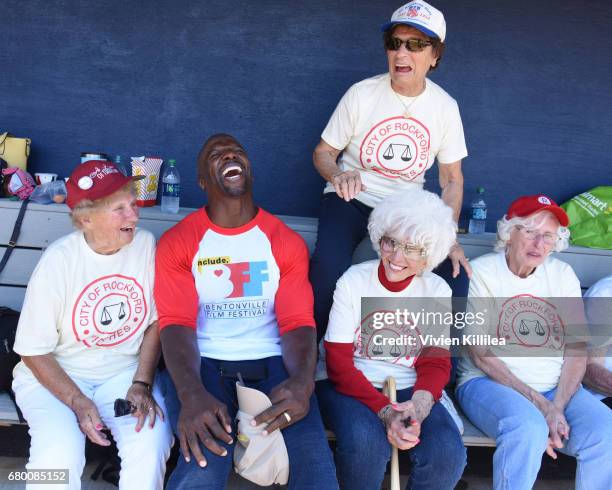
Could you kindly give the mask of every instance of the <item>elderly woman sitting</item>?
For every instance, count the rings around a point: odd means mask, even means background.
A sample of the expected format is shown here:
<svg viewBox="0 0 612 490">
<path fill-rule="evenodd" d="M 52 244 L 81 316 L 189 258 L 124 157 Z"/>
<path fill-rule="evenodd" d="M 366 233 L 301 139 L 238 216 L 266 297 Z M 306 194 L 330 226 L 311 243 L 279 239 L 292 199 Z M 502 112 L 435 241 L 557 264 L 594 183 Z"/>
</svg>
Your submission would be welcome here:
<svg viewBox="0 0 612 490">
<path fill-rule="evenodd" d="M 494 488 L 531 489 L 535 483 L 544 451 L 556 459 L 555 449 L 577 457 L 576 488 L 608 489 L 612 480 L 612 414 L 580 385 L 586 363 L 584 344 L 570 343 L 564 332 L 568 325 L 559 314 L 570 300 L 556 303 L 546 298 L 581 298 L 581 287 L 570 265 L 549 256 L 554 251 L 560 251 L 567 247 L 569 218 L 547 195 L 523 196 L 513 202 L 505 215 L 498 223 L 498 252 L 480 257 L 472 262 L 473 273 L 468 294 L 475 304 L 482 303 L 475 298 L 491 297 L 500 305 L 485 327 L 505 342 L 497 346 L 469 346 L 469 356 L 460 361 L 457 398 L 462 408 L 473 423 L 489 436 L 496 439 L 497 447 L 494 456 Z M 579 300 L 574 300 L 573 313 L 582 308 L 575 308 Z"/>
<path fill-rule="evenodd" d="M 108 428 L 116 441 L 122 463 L 119 486 L 126 489 L 161 489 L 172 440 L 170 429 L 163 416 L 163 401 L 154 380 L 160 345 L 153 291 L 155 243 L 151 233 L 136 229 L 138 215 L 131 177 L 124 176 L 111 162 L 90 161 L 77 167 L 68 181 L 67 205 L 72 209 L 72 219 L 78 230 L 56 241 L 46 250 L 31 277 L 18 327 L 14 349 L 23 359 L 15 368 L 13 387 L 17 401 L 29 426 L 31 438 L 30 454 L 27 469 L 68 468 L 70 489 L 78 489 L 85 461 L 85 437 L 102 446 L 111 444 L 102 430 Z M 133 416 L 116 416 L 114 405 L 116 399 L 125 399 L 122 407 Z"/>
<path fill-rule="evenodd" d="M 364 297 L 405 298 L 439 298 L 450 303 L 451 289 L 442 279 L 431 272 L 444 259 L 455 242 L 456 232 L 451 210 L 437 195 L 421 190 L 412 190 L 394 194 L 379 204 L 371 214 L 369 225 L 370 238 L 381 259 L 352 266 L 338 281 L 324 343 L 328 380 L 318 382 L 317 392 L 325 422 L 337 436 L 336 465 L 341 487 L 353 490 L 380 488 L 391 452 L 391 445 L 408 452 L 412 464 L 407 488 L 453 489 L 465 467 L 466 454 L 458 428 L 448 411 L 439 401 L 449 377 L 451 367 L 448 349 L 418 346 L 382 357 L 367 347 L 361 329 L 362 321 L 361 302 Z M 395 377 L 398 389 L 397 404 L 393 404 L 380 390 L 387 376 Z M 426 326 L 416 325 L 421 334 L 427 334 Z"/>
</svg>

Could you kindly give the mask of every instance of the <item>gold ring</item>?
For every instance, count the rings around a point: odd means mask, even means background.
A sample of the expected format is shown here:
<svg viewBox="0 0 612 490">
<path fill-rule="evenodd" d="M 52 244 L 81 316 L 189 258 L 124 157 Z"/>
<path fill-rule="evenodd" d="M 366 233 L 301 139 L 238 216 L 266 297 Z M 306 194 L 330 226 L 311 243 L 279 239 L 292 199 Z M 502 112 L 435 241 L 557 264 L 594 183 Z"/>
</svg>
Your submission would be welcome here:
<svg viewBox="0 0 612 490">
<path fill-rule="evenodd" d="M 285 417 L 287 421 L 287 423 L 290 423 L 291 422 L 291 418 L 287 411 L 283 412 L 283 414 Z"/>
</svg>

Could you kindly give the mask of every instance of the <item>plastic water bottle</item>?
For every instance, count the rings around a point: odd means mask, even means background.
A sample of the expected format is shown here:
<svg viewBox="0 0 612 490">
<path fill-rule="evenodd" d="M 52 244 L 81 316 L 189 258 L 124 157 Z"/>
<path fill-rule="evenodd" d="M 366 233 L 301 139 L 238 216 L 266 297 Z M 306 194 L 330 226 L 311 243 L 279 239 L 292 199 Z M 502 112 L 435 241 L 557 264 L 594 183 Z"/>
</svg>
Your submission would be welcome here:
<svg viewBox="0 0 612 490">
<path fill-rule="evenodd" d="M 485 232 L 487 212 L 487 205 L 484 199 L 484 195 L 485 189 L 482 187 L 478 187 L 476 191 L 476 195 L 471 203 L 471 217 L 469 221 L 469 226 L 468 230 L 470 234 L 481 234 Z"/>
<path fill-rule="evenodd" d="M 176 161 L 172 159 L 168 161 L 168 165 L 165 169 L 162 178 L 162 187 L 161 210 L 164 213 L 178 213 L 180 197 L 180 176 L 176 166 Z"/>
</svg>

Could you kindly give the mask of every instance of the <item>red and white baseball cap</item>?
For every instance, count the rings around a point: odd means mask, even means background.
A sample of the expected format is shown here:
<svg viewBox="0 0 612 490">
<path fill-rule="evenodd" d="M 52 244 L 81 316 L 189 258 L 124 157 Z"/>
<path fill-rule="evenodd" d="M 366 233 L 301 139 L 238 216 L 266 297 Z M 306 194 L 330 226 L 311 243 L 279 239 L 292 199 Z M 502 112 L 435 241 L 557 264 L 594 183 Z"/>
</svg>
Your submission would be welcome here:
<svg viewBox="0 0 612 490">
<path fill-rule="evenodd" d="M 542 194 L 537 195 L 523 196 L 513 201 L 507 211 L 506 215 L 508 219 L 516 217 L 527 217 L 537 212 L 545 210 L 551 212 L 558 220 L 561 226 L 565 227 L 569 225 L 569 218 L 565 211 L 553 200 L 549 197 Z"/>
<path fill-rule="evenodd" d="M 66 204 L 72 209 L 80 202 L 85 199 L 92 200 L 96 200 L 109 196 L 126 184 L 132 181 L 143 179 L 144 175 L 136 176 L 132 177 L 126 176 L 118 169 L 114 163 L 102 160 L 91 160 L 77 166 L 71 175 L 66 185 L 67 191 L 67 197 Z"/>
<path fill-rule="evenodd" d="M 446 34 L 446 23 L 442 12 L 422 0 L 414 0 L 397 9 L 393 14 L 390 21 L 386 23 L 382 26 L 383 33 L 398 24 L 403 24 L 411 26 L 419 30 L 430 37 L 437 38 L 444 42 Z"/>
</svg>

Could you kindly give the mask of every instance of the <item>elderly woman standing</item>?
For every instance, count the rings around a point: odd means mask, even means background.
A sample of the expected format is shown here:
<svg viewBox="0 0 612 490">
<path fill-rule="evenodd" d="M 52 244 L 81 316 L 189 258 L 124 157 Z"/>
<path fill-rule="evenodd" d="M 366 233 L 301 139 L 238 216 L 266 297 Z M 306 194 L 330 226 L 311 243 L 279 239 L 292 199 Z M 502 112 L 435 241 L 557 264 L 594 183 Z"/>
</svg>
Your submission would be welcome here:
<svg viewBox="0 0 612 490">
<path fill-rule="evenodd" d="M 457 393 L 457 398 L 463 410 L 474 424 L 498 443 L 493 462 L 495 489 L 531 489 L 535 483 L 544 450 L 555 459 L 555 449 L 577 457 L 576 488 L 608 490 L 612 481 L 612 414 L 580 385 L 586 367 L 586 352 L 582 344 L 565 343 L 563 317 L 558 316 L 549 298 L 581 298 L 581 289 L 578 279 L 569 265 L 550 256 L 551 252 L 564 250 L 568 243 L 568 215 L 551 199 L 545 195 L 522 196 L 511 204 L 506 214 L 498 223 L 498 252 L 483 256 L 473 261 L 473 273 L 469 290 L 470 298 L 499 298 L 500 310 L 495 312 L 495 323 L 486 327 L 496 329 L 505 346 L 469 346 L 469 358 L 461 359 Z"/>
<path fill-rule="evenodd" d="M 136 228 L 138 215 L 131 177 L 124 176 L 111 162 L 90 161 L 76 167 L 69 180 L 67 201 L 76 231 L 56 241 L 46 250 L 31 277 L 18 327 L 14 349 L 23 359 L 15 368 L 13 387 L 17 401 L 29 426 L 31 445 L 27 469 L 69 468 L 69 488 L 78 490 L 85 461 L 85 436 L 96 444 L 107 446 L 111 444 L 102 430 L 107 427 L 115 438 L 121 459 L 120 488 L 161 489 L 172 440 L 171 432 L 163 414 L 163 401 L 154 381 L 160 346 L 153 292 L 155 241 L 150 233 Z M 114 417 L 114 401 L 122 397 L 131 403 L 132 416 Z"/>
<path fill-rule="evenodd" d="M 317 393 L 325 422 L 337 436 L 336 464 L 341 487 L 353 490 L 380 488 L 391 453 L 391 445 L 408 451 L 412 465 L 407 489 L 453 489 L 462 474 L 466 459 L 465 449 L 457 426 L 446 408 L 439 402 L 449 378 L 451 366 L 448 349 L 416 345 L 383 357 L 367 347 L 363 337 L 361 303 L 362 298 L 439 298 L 450 302 L 451 290 L 441 278 L 431 272 L 447 255 L 456 238 L 452 210 L 434 194 L 419 189 L 392 195 L 377 206 L 371 214 L 369 227 L 371 242 L 381 258 L 352 266 L 338 281 L 328 327 L 324 342 L 328 380 L 318 382 Z M 398 389 L 396 406 L 380 390 L 388 375 L 395 377 Z M 423 335 L 429 333 L 426 326 L 416 325 Z"/>
<path fill-rule="evenodd" d="M 449 94 L 427 77 L 429 72 L 437 68 L 445 48 L 446 24 L 443 13 L 422 0 L 414 0 L 396 10 L 389 21 L 382 26 L 383 40 L 389 71 L 354 84 L 344 95 L 330 119 L 313 154 L 314 166 L 327 183 L 320 209 L 317 241 L 311 264 L 310 278 L 315 296 L 315 319 L 320 337 L 325 332 L 336 281 L 350 265 L 354 250 L 367 233 L 366 227 L 370 212 L 383 199 L 393 193 L 422 188 L 427 171 L 437 158 L 442 199 L 453 211 L 453 219 L 458 222 L 463 195 L 462 159 L 467 156 L 463 127 L 457 103 Z M 443 262 L 436 272 L 449 283 L 455 296 L 466 298 L 470 268 L 461 246 L 455 242 L 449 252 L 449 260 Z M 466 272 L 460 272 L 460 263 Z"/>
</svg>

